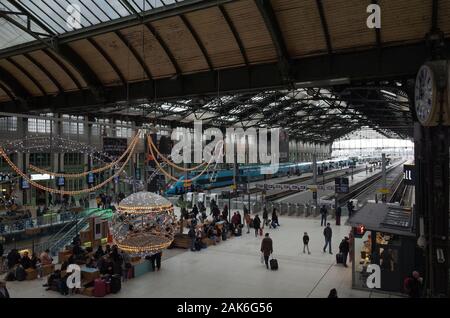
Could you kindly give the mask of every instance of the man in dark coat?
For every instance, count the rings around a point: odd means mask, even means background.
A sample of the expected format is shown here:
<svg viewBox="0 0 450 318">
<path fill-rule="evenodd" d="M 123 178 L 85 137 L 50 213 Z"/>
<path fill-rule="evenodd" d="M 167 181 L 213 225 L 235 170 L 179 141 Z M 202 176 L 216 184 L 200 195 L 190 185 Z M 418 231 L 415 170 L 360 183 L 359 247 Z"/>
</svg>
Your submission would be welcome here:
<svg viewBox="0 0 450 318">
<path fill-rule="evenodd" d="M 8 253 L 7 257 L 8 269 L 12 269 L 15 265 L 20 263 L 21 257 L 17 250 L 18 249 L 13 249 Z"/>
<path fill-rule="evenodd" d="M 345 237 L 342 241 L 339 246 L 339 250 L 343 257 L 343 264 L 346 268 L 347 266 L 347 264 L 346 264 L 350 246 L 349 245 L 349 238 L 347 237 Z"/>
<path fill-rule="evenodd" d="M 255 237 L 258 237 L 258 233 L 261 226 L 261 221 L 258 215 L 256 215 L 253 221 L 253 226 L 255 230 Z"/>
<path fill-rule="evenodd" d="M 272 240 L 269 236 L 269 233 L 267 233 L 266 232 L 265 237 L 262 241 L 261 246 L 261 251 L 264 257 L 264 259 L 267 269 L 269 269 L 269 258 L 270 256 L 273 252 L 273 244 Z"/>
<path fill-rule="evenodd" d="M 323 232 L 325 239 L 325 245 L 323 249 L 323 252 L 326 252 L 327 245 L 329 248 L 329 253 L 332 254 L 331 245 L 332 234 L 332 230 L 330 226 L 330 223 L 327 223 L 327 225 Z"/>
<path fill-rule="evenodd" d="M 326 226 L 326 221 L 328 212 L 324 204 L 320 210 L 321 218 L 321 226 Z"/>
<path fill-rule="evenodd" d="M 340 206 L 338 206 L 336 210 L 336 225 L 340 225 L 341 219 L 342 210 Z"/>
</svg>

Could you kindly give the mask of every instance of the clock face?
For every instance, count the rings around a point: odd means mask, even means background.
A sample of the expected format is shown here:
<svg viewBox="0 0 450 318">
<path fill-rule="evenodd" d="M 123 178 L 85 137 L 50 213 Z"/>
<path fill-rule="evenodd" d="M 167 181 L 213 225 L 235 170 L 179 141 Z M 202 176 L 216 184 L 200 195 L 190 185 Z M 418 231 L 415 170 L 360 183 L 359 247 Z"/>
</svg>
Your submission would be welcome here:
<svg viewBox="0 0 450 318">
<path fill-rule="evenodd" d="M 435 104 L 436 95 L 435 88 L 435 81 L 434 74 L 432 70 L 429 66 L 424 65 L 420 69 L 416 79 L 415 92 L 415 108 L 417 116 L 420 122 L 424 125 L 429 125 L 432 117 L 432 111 Z"/>
</svg>

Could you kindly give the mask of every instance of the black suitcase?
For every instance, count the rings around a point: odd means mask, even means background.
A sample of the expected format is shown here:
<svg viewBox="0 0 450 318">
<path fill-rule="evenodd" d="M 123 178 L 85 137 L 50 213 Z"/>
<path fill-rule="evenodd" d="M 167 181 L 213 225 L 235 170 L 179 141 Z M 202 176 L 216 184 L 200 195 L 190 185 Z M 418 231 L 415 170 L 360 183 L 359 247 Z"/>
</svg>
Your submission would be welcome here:
<svg viewBox="0 0 450 318">
<path fill-rule="evenodd" d="M 120 275 L 112 275 L 111 278 L 111 293 L 116 294 L 114 293 L 118 293 L 121 289 L 121 279 Z"/>
<path fill-rule="evenodd" d="M 343 262 L 343 255 L 342 253 L 338 253 L 337 255 L 336 253 L 336 263 L 338 264 L 342 264 Z"/>
<path fill-rule="evenodd" d="M 278 268 L 278 261 L 276 259 L 272 258 L 270 261 L 270 266 L 271 270 L 277 270 Z"/>
</svg>

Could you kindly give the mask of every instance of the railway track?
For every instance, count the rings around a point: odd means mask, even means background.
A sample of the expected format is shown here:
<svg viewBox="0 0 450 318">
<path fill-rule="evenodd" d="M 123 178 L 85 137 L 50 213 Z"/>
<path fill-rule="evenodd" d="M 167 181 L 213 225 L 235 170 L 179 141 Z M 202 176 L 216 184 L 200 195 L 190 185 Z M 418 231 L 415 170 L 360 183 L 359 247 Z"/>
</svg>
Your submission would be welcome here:
<svg viewBox="0 0 450 318">
<path fill-rule="evenodd" d="M 324 176 L 327 177 L 321 179 L 318 183 L 318 185 L 325 185 L 333 181 L 336 177 L 348 175 L 349 168 L 341 170 L 330 172 Z M 272 194 L 266 196 L 266 201 L 273 201 L 295 194 L 300 192 L 292 189 L 287 191 L 283 191 L 278 193 Z M 296 180 L 290 180 L 287 182 L 283 182 L 283 184 L 293 184 L 301 182 L 308 181 L 312 179 L 312 177 L 304 177 L 303 180 L 298 179 Z M 355 174 L 360 172 L 365 171 L 366 167 L 362 168 L 354 169 L 353 172 Z M 299 191 L 302 192 L 304 191 Z"/>
<path fill-rule="evenodd" d="M 338 204 L 341 205 L 354 198 L 358 198 L 358 197 L 366 194 L 369 190 L 372 191 L 376 187 L 377 183 L 381 180 L 382 176 L 382 172 L 380 172 L 375 175 L 354 185 L 350 188 L 350 192 L 348 194 L 340 195 L 338 197 Z M 405 161 L 401 161 L 397 163 L 386 169 L 386 175 L 402 166 Z"/>
</svg>

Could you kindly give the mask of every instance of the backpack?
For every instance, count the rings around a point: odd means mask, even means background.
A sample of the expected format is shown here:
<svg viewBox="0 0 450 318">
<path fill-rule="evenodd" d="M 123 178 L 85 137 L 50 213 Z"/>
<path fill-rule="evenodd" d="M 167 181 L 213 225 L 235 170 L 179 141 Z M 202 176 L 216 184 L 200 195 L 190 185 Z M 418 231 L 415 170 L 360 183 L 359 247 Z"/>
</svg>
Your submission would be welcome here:
<svg viewBox="0 0 450 318">
<path fill-rule="evenodd" d="M 17 281 L 24 281 L 26 278 L 26 273 L 23 267 L 22 266 L 18 266 L 16 269 L 15 276 Z"/>
</svg>

